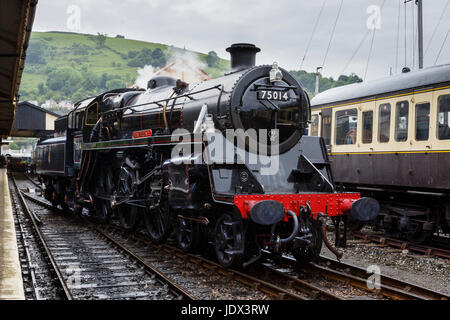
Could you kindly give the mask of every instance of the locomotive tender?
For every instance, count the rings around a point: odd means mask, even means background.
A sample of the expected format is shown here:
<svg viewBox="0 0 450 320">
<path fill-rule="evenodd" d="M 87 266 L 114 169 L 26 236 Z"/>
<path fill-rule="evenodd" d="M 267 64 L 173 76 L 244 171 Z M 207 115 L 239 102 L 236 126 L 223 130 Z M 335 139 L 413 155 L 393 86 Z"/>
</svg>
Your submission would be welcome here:
<svg viewBox="0 0 450 320">
<path fill-rule="evenodd" d="M 408 239 L 413 242 L 423 242 L 437 231 L 450 234 L 450 65 L 446 64 L 410 72 L 406 68 L 402 74 L 363 83 L 354 84 L 328 90 L 316 96 L 312 101 L 312 119 L 309 132 L 309 136 L 321 136 L 328 147 L 336 182 L 343 185 L 347 190 L 360 192 L 365 195 L 376 198 L 381 203 L 381 211 L 376 221 L 378 226 L 385 229 L 389 235 Z M 359 228 L 362 224 L 354 224 Z"/>
<path fill-rule="evenodd" d="M 45 186 L 44 196 L 56 206 L 69 207 L 80 214 L 84 212 L 103 222 L 117 216 L 124 229 L 133 230 L 141 218 L 151 239 L 156 242 L 164 241 L 173 234 L 180 248 L 185 251 L 198 250 L 207 244 L 214 248 L 219 263 L 225 266 L 245 265 L 258 259 L 263 248 L 277 254 L 289 252 L 300 262 L 312 261 L 319 254 L 323 242 L 333 249 L 324 236 L 325 228 L 324 218 L 331 217 L 336 223 L 350 215 L 355 219 L 370 220 L 378 213 L 378 202 L 369 198 L 360 198 L 359 193 L 336 193 L 323 138 L 302 136 L 310 118 L 309 98 L 294 77 L 275 63 L 271 66 L 255 66 L 255 58 L 260 49 L 251 44 L 235 44 L 226 50 L 231 53 L 231 72 L 219 78 L 192 85 L 169 77 L 156 77 L 149 80 L 147 90 L 118 89 L 78 102 L 71 113 L 55 121 L 55 137 L 38 143 L 36 154 L 36 171 Z M 226 152 L 222 153 L 216 142 L 221 138 Z"/>
</svg>

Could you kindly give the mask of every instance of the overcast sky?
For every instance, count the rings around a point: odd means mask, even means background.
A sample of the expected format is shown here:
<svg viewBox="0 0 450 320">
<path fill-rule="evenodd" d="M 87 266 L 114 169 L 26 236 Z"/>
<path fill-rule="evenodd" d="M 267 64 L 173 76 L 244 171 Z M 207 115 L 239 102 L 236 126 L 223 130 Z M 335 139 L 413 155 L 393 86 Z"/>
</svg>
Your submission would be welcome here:
<svg viewBox="0 0 450 320">
<path fill-rule="evenodd" d="M 113 36 L 120 34 L 127 38 L 162 43 L 201 52 L 215 51 L 223 58 L 230 58 L 225 50 L 231 43 L 242 42 L 254 43 L 263 50 L 257 57 L 257 65 L 278 61 L 281 66 L 288 69 L 299 69 L 316 22 L 317 27 L 302 68 L 312 72 L 323 63 L 340 5 L 342 0 L 327 0 L 319 21 L 318 17 L 324 0 L 99 0 L 39 0 L 33 31 L 74 31 L 94 34 L 101 32 Z M 401 2 L 397 72 L 405 65 L 405 9 L 404 0 L 343 0 L 343 4 L 323 70 L 325 76 L 338 76 L 343 70 L 346 75 L 353 72 L 364 78 L 373 34 L 373 30 L 368 31 L 368 22 L 380 22 L 374 34 L 373 48 L 367 73 L 366 80 L 389 75 L 391 66 L 395 74 L 399 7 Z M 425 66 L 433 65 L 450 27 L 450 0 L 424 0 L 424 46 L 426 50 L 438 21 L 443 17 L 425 56 Z M 417 9 L 413 2 L 406 4 L 406 24 L 407 66 L 412 67 L 413 55 L 413 23 L 417 24 Z M 450 63 L 450 36 L 449 34 L 437 64 Z M 352 61 L 352 56 L 363 39 L 365 40 Z M 378 20 L 376 6 L 381 7 L 385 2 Z M 73 6 L 80 11 L 79 27 L 76 20 L 77 13 Z M 416 69 L 418 55 L 416 50 Z"/>
</svg>

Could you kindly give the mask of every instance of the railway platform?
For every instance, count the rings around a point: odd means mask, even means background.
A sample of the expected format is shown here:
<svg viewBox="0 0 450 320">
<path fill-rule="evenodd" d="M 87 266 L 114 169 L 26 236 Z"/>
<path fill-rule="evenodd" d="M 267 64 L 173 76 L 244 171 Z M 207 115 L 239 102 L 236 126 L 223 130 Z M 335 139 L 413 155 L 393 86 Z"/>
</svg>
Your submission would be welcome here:
<svg viewBox="0 0 450 320">
<path fill-rule="evenodd" d="M 25 299 L 24 294 L 23 284 L 16 237 L 11 200 L 8 186 L 7 169 L 0 169 L 0 300 L 21 300 Z"/>
</svg>

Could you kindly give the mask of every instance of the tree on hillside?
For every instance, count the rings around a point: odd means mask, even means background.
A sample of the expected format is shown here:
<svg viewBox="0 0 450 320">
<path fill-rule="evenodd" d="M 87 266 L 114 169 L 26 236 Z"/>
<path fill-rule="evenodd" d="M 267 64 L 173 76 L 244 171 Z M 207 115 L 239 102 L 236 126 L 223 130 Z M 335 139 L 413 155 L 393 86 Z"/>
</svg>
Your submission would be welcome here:
<svg viewBox="0 0 450 320">
<path fill-rule="evenodd" d="M 108 80 L 108 75 L 105 73 L 103 73 L 100 78 L 99 84 L 99 88 L 104 89 L 106 89 L 106 83 Z"/>
<path fill-rule="evenodd" d="M 137 56 L 130 61 L 128 62 L 128 66 L 133 67 L 143 68 L 146 65 L 152 65 L 153 60 L 152 55 L 152 50 L 151 50 L 147 48 L 143 48 Z"/>
<path fill-rule="evenodd" d="M 95 72 L 91 71 L 88 71 L 82 74 L 83 78 L 81 85 L 83 89 L 87 90 L 91 90 L 96 89 L 99 87 L 101 79 L 99 78 Z"/>
<path fill-rule="evenodd" d="M 111 90 L 121 88 L 125 87 L 124 86 L 124 84 L 122 80 L 118 79 L 111 79 L 113 80 L 108 80 L 106 83 L 106 88 L 107 90 Z"/>
<path fill-rule="evenodd" d="M 74 103 L 81 100 L 85 99 L 87 97 L 86 92 L 84 89 L 81 88 L 77 90 L 77 91 L 72 94 L 71 99 Z"/>
<path fill-rule="evenodd" d="M 83 79 L 81 75 L 78 71 L 68 67 L 63 67 L 56 70 L 49 74 L 47 80 L 47 85 L 51 90 L 56 91 L 60 91 L 67 95 L 70 95 L 76 91 L 81 87 L 81 83 Z"/>
<path fill-rule="evenodd" d="M 97 36 L 91 36 L 90 39 L 96 43 L 99 48 L 103 48 L 105 47 L 105 43 L 107 38 L 107 34 L 97 33 Z"/>
<path fill-rule="evenodd" d="M 29 46 L 27 50 L 27 55 L 26 62 L 30 64 L 46 64 L 45 53 L 45 47 L 42 43 L 42 42 L 38 40 L 39 41 L 30 41 Z"/>
<path fill-rule="evenodd" d="M 71 52 L 75 55 L 88 55 L 89 53 L 92 48 L 84 44 L 78 43 L 73 43 L 71 48 Z"/>
<path fill-rule="evenodd" d="M 155 67 L 161 67 L 165 66 L 167 62 L 166 57 L 164 53 L 160 48 L 156 48 L 152 53 L 152 65 Z"/>
<path fill-rule="evenodd" d="M 362 79 L 357 76 L 357 75 L 353 73 L 349 76 L 343 75 L 340 76 L 336 82 L 332 77 L 326 78 L 319 74 L 319 92 L 321 92 L 332 88 L 359 82 L 362 82 Z M 300 83 L 310 93 L 314 93 L 315 89 L 316 74 L 314 72 L 310 73 L 303 70 L 298 71 L 289 71 Z"/>
<path fill-rule="evenodd" d="M 338 81 L 342 81 L 348 83 L 358 83 L 363 82 L 363 79 L 358 76 L 354 73 L 352 73 L 348 76 L 342 75 L 338 78 Z"/>
<path fill-rule="evenodd" d="M 129 51 L 128 54 L 128 58 L 131 59 L 135 58 L 139 53 L 139 51 Z"/>
<path fill-rule="evenodd" d="M 47 75 L 56 70 L 57 68 L 56 66 L 51 64 L 47 64 L 45 67 L 45 71 L 44 69 L 45 74 L 47 74 Z"/>
<path fill-rule="evenodd" d="M 38 85 L 38 92 L 40 96 L 41 94 L 41 96 L 46 94 L 48 90 L 48 89 L 43 82 L 40 82 Z"/>
<path fill-rule="evenodd" d="M 219 58 L 216 52 L 214 51 L 210 51 L 206 57 L 206 62 L 208 66 L 213 68 L 218 67 L 219 63 Z"/>
</svg>

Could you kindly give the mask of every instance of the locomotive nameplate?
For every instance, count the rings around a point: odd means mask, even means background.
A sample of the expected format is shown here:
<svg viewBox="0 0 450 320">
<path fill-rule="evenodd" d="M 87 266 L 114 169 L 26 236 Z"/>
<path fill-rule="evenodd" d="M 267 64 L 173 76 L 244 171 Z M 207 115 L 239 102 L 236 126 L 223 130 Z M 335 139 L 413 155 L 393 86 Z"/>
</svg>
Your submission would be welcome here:
<svg viewBox="0 0 450 320">
<path fill-rule="evenodd" d="M 262 100 L 267 100 L 284 101 L 288 101 L 289 99 L 289 95 L 287 91 L 271 90 L 258 90 L 257 93 L 257 99 Z"/>
<path fill-rule="evenodd" d="M 152 135 L 152 130 L 150 129 L 146 130 L 138 131 L 134 131 L 132 134 L 132 138 L 135 139 L 151 137 Z"/>
</svg>

